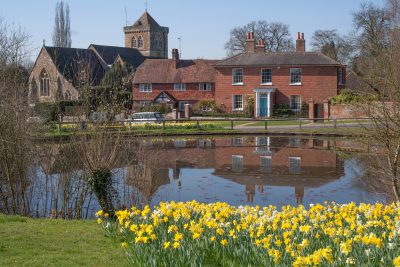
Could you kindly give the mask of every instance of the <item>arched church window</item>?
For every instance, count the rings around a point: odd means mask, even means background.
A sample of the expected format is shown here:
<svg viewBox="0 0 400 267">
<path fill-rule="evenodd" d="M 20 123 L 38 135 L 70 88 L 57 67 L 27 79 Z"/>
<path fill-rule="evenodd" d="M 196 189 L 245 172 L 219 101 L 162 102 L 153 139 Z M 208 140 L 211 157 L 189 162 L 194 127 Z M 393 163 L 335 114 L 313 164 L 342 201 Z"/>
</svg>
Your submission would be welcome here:
<svg viewBox="0 0 400 267">
<path fill-rule="evenodd" d="M 138 47 L 137 46 L 137 42 L 135 37 L 133 37 L 131 41 L 131 44 L 132 48 Z"/>
<path fill-rule="evenodd" d="M 50 96 L 49 80 L 49 76 L 46 70 L 43 69 L 40 76 L 40 96 Z"/>
<path fill-rule="evenodd" d="M 67 100 L 71 100 L 71 94 L 69 90 L 67 90 L 64 95 L 64 99 Z"/>
<path fill-rule="evenodd" d="M 143 39 L 140 35 L 138 38 L 138 46 L 136 46 L 140 48 L 143 47 Z"/>
</svg>

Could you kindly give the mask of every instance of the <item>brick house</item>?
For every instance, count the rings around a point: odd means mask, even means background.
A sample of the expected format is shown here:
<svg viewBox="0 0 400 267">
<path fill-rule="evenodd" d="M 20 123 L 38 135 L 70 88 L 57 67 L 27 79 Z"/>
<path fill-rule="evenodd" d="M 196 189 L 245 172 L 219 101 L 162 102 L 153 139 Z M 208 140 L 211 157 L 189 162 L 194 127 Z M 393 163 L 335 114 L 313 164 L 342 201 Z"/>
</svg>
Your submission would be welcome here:
<svg viewBox="0 0 400 267">
<path fill-rule="evenodd" d="M 189 104 L 194 105 L 200 100 L 206 99 L 210 100 L 214 100 L 215 86 L 215 69 L 211 66 L 218 61 L 212 60 L 205 60 L 201 59 L 189 60 L 180 60 L 178 49 L 172 49 L 172 59 L 147 59 L 137 68 L 133 82 L 133 96 L 134 104 L 142 106 L 148 106 L 154 104 L 167 104 L 179 109 L 180 111 L 184 111 L 184 105 Z"/>
<path fill-rule="evenodd" d="M 264 52 L 265 43 L 259 39 L 256 46 L 253 33 L 247 33 L 246 52 L 220 61 L 214 65 L 216 70 L 215 99 L 217 104 L 227 111 L 240 112 L 244 109 L 248 97 L 254 98 L 255 108 L 255 117 L 271 117 L 274 108 L 281 104 L 286 104 L 295 112 L 301 110 L 302 104 L 307 103 L 312 99 L 316 103 L 315 114 L 319 117 L 323 117 L 323 101 L 328 98 L 337 95 L 339 89 L 344 88 L 345 78 L 345 67 L 338 62 L 318 52 L 306 52 L 304 34 L 298 33 L 295 52 Z"/>
</svg>

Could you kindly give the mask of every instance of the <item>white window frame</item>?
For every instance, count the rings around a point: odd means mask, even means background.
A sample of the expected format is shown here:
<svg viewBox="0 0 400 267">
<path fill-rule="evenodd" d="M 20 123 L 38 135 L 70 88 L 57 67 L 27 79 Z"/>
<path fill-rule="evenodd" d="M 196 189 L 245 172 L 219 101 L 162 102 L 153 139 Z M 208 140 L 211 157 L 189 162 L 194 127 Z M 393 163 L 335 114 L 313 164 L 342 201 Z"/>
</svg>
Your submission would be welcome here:
<svg viewBox="0 0 400 267">
<path fill-rule="evenodd" d="M 139 84 L 139 92 L 152 92 L 152 84 L 150 83 L 143 83 Z"/>
<path fill-rule="evenodd" d="M 293 111 L 301 111 L 301 95 L 290 95 L 290 109 Z M 293 108 L 292 107 L 293 102 L 292 101 L 292 97 L 294 97 L 294 96 L 298 97 L 298 100 L 299 98 L 297 105 L 298 103 L 298 107 L 297 109 Z"/>
<path fill-rule="evenodd" d="M 232 85 L 241 85 L 245 84 L 243 82 L 244 75 L 243 74 L 243 68 L 233 68 L 232 71 Z M 237 70 L 240 70 L 241 74 L 240 73 L 241 78 L 240 81 L 237 81 L 237 77 L 235 76 L 239 73 L 236 73 Z"/>
<path fill-rule="evenodd" d="M 243 95 L 232 95 L 232 110 L 239 111 L 243 111 L 244 107 L 244 99 Z M 242 100 L 241 98 L 241 103 L 242 103 L 240 108 L 236 108 L 235 105 L 236 104 L 235 97 L 237 96 L 241 96 Z"/>
<path fill-rule="evenodd" d="M 261 85 L 272 85 L 272 69 L 270 68 L 262 68 L 261 71 Z M 268 75 L 263 75 L 263 72 L 267 70 L 271 71 L 270 72 L 270 81 L 266 82 L 264 82 L 264 77 L 268 77 Z"/>
<path fill-rule="evenodd" d="M 289 173 L 294 174 L 300 174 L 301 172 L 301 157 L 290 156 L 289 159 Z M 300 169 L 298 170 L 292 170 L 295 168 L 297 167 Z M 296 161 L 296 166 L 293 165 L 294 161 Z"/>
<path fill-rule="evenodd" d="M 239 172 L 243 171 L 244 161 L 244 156 L 242 155 L 232 155 L 232 171 L 237 172 Z"/>
<path fill-rule="evenodd" d="M 176 91 L 186 91 L 186 84 L 184 83 L 174 83 L 174 86 L 173 90 Z"/>
<path fill-rule="evenodd" d="M 212 91 L 212 84 L 210 83 L 199 83 L 199 91 Z"/>
<path fill-rule="evenodd" d="M 231 140 L 232 146 L 243 146 L 244 142 L 244 138 L 242 137 L 233 137 Z"/>
<path fill-rule="evenodd" d="M 266 171 L 271 172 L 272 170 L 272 156 L 260 156 L 260 170 L 265 171 L 266 167 L 268 167 L 268 170 Z M 269 165 L 262 164 L 264 163 L 263 160 L 267 160 L 269 163 Z"/>
<path fill-rule="evenodd" d="M 302 85 L 302 68 L 290 68 L 290 85 Z M 299 74 L 296 74 L 300 77 L 299 80 L 293 81 L 293 80 L 292 76 L 296 75 L 295 71 L 299 71 Z"/>
</svg>

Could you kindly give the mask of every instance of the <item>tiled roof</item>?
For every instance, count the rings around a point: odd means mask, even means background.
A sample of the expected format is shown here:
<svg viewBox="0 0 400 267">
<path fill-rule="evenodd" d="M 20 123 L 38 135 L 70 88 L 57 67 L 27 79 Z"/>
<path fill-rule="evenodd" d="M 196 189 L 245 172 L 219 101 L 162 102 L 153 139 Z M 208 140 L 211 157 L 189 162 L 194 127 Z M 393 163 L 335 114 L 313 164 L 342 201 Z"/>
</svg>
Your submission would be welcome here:
<svg viewBox="0 0 400 267">
<path fill-rule="evenodd" d="M 341 66 L 340 63 L 320 53 L 316 52 L 267 52 L 265 53 L 244 53 L 222 60 L 215 64 L 216 67 L 241 66 L 270 66 L 283 65 L 296 66 L 313 65 L 336 66 Z"/>
<path fill-rule="evenodd" d="M 103 76 L 105 71 L 100 62 L 98 58 L 92 50 L 86 49 L 69 48 L 57 47 L 50 47 L 44 46 L 44 48 L 47 52 L 51 58 L 57 69 L 62 75 L 76 87 L 80 78 L 77 74 L 79 71 L 84 69 L 89 71 L 90 85 L 98 85 Z"/>
<path fill-rule="evenodd" d="M 114 64 L 119 55 L 123 61 L 127 62 L 135 68 L 142 64 L 145 59 L 145 58 L 138 50 L 134 48 L 130 48 L 113 46 L 99 45 L 91 44 L 88 49 L 93 49 L 98 55 L 107 65 L 111 65 Z"/>
<path fill-rule="evenodd" d="M 175 91 L 171 89 L 171 90 L 166 91 L 168 90 L 161 91 L 167 93 L 171 98 L 171 100 L 176 101 L 186 100 L 189 101 L 197 101 L 205 99 L 212 100 L 214 99 L 214 93 L 211 91 L 190 90 L 182 91 Z M 146 100 L 150 101 L 154 101 L 160 94 L 160 90 L 156 90 L 156 86 L 155 85 L 152 92 L 140 92 L 135 87 L 133 95 L 135 101 Z"/>
<path fill-rule="evenodd" d="M 163 28 L 165 27 L 161 27 L 151 15 L 147 12 L 146 12 L 131 26 L 124 27 L 124 30 L 145 30 Z"/>
<path fill-rule="evenodd" d="M 146 59 L 139 67 L 136 71 L 135 77 L 133 82 L 137 84 L 142 83 L 162 84 L 167 83 L 195 83 L 204 82 L 215 83 L 215 69 L 211 66 L 216 63 L 216 60 L 205 60 L 201 59 L 191 60 L 179 60 L 177 66 L 175 65 L 175 61 L 171 59 Z"/>
</svg>

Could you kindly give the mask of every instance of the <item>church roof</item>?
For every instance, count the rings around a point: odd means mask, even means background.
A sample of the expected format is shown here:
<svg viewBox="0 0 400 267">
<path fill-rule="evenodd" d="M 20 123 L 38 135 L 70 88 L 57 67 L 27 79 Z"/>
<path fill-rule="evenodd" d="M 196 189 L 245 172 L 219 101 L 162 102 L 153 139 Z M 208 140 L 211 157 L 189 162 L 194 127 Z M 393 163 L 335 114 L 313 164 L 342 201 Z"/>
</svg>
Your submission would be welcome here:
<svg viewBox="0 0 400 267">
<path fill-rule="evenodd" d="M 320 53 L 316 52 L 268 52 L 264 53 L 242 53 L 238 55 L 220 61 L 214 66 L 218 67 L 239 66 L 274 66 L 278 65 L 299 66 L 309 65 L 328 66 L 341 66 L 340 63 Z"/>
<path fill-rule="evenodd" d="M 129 63 L 133 68 L 135 68 L 142 64 L 145 58 L 138 50 L 134 48 L 130 48 L 113 46 L 99 45 L 91 44 L 88 49 L 93 49 L 102 60 L 109 66 L 115 63 L 118 56 L 125 62 Z"/>
<path fill-rule="evenodd" d="M 152 29 L 167 28 L 165 27 L 161 27 L 153 17 L 146 11 L 135 23 L 131 26 L 124 27 L 124 30 L 147 30 Z"/>
<path fill-rule="evenodd" d="M 218 61 L 214 60 L 206 60 L 202 59 L 188 60 L 179 60 L 177 66 L 173 59 L 146 59 L 139 67 L 136 72 L 134 79 L 134 83 L 138 84 L 141 83 L 151 83 L 155 84 L 170 83 L 197 83 L 204 82 L 215 83 L 215 69 L 211 66 Z"/>
<path fill-rule="evenodd" d="M 92 50 L 86 49 L 70 48 L 56 47 L 52 47 L 44 46 L 43 49 L 45 49 L 59 72 L 69 81 L 76 87 L 79 83 L 80 76 L 76 74 L 80 71 L 84 69 L 89 71 L 89 81 L 90 85 L 98 85 L 100 81 L 103 76 L 105 71 L 100 62 L 98 58 Z"/>
</svg>

